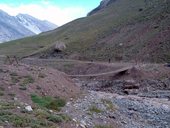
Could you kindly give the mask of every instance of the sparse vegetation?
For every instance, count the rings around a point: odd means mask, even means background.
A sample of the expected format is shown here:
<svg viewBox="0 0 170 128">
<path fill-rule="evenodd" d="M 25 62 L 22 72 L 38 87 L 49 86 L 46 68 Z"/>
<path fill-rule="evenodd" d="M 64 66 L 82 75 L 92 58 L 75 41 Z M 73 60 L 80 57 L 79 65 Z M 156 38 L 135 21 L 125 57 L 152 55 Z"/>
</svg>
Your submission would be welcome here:
<svg viewBox="0 0 170 128">
<path fill-rule="evenodd" d="M 64 121 L 62 117 L 57 115 L 52 115 L 54 116 L 49 116 L 47 117 L 48 121 L 51 121 L 55 123 L 60 123 Z"/>
<path fill-rule="evenodd" d="M 104 112 L 102 110 L 98 108 L 94 105 L 92 105 L 89 109 L 90 112 L 93 113 L 99 113 Z"/>
<path fill-rule="evenodd" d="M 50 113 L 43 109 L 40 109 L 40 108 L 35 111 L 35 116 L 40 119 L 47 118 L 50 114 Z"/>
<path fill-rule="evenodd" d="M 20 80 L 20 79 L 17 73 L 15 72 L 11 72 L 10 74 L 11 78 L 11 82 L 14 84 L 18 83 Z"/>
<path fill-rule="evenodd" d="M 24 76 L 24 79 L 22 84 L 25 85 L 30 84 L 35 82 L 34 78 L 30 75 L 26 76 Z"/>
<path fill-rule="evenodd" d="M 40 120 L 34 119 L 28 117 L 22 116 L 17 115 L 13 113 L 5 111 L 0 111 L 0 123 L 3 124 L 4 124 L 5 121 L 7 121 L 13 125 L 15 127 L 25 127 L 23 128 L 31 126 L 33 128 L 41 127 L 43 128 L 52 126 L 52 124 L 51 123 L 44 120 Z"/>
<path fill-rule="evenodd" d="M 6 55 L 11 55 L 19 57 L 23 57 L 18 64 L 4 63 L 2 60 L 2 69 L 0 68 L 0 101 L 0 127 L 34 128 L 83 127 L 106 128 L 117 128 L 118 126 L 127 127 L 135 127 L 146 126 L 151 127 L 155 126 L 160 127 L 169 127 L 168 113 L 164 113 L 170 109 L 170 103 L 167 99 L 170 97 L 169 88 L 169 77 L 170 71 L 168 71 L 170 65 L 163 65 L 162 63 L 170 60 L 169 30 L 170 22 L 169 23 L 170 15 L 170 2 L 166 0 L 163 2 L 160 0 L 113 0 L 113 3 L 109 1 L 109 5 L 100 12 L 93 15 L 78 19 L 49 32 L 42 33 L 35 36 L 0 44 L 0 58 L 4 59 Z M 54 50 L 55 43 L 61 41 L 66 45 L 66 49 L 62 50 Z M 127 63 L 110 63 L 113 61 L 127 61 Z M 142 63 L 146 61 L 153 62 L 160 62 L 162 64 L 148 63 Z M 55 68 L 65 73 L 59 73 Z M 22 56 L 33 55 L 26 58 Z M 48 59 L 36 59 L 43 57 Z M 65 59 L 53 59 L 52 57 Z M 48 66 L 54 68 L 48 70 Z M 83 77 L 83 73 L 88 75 Z M 67 106 L 65 98 L 68 100 Z M 73 76 L 75 74 L 78 76 Z"/>
<path fill-rule="evenodd" d="M 14 84 L 18 83 L 20 80 L 19 81 L 18 77 L 14 76 L 11 76 L 11 82 Z"/>
<path fill-rule="evenodd" d="M 13 103 L 8 102 L 10 103 L 7 102 L 1 102 L 0 105 L 0 110 L 4 110 L 13 109 L 15 108 L 15 104 Z"/>
<path fill-rule="evenodd" d="M 20 85 L 19 89 L 22 90 L 26 90 L 27 89 L 27 85 L 34 83 L 35 80 L 31 77 L 33 76 L 28 75 L 30 76 L 25 76 L 21 78 L 19 82 L 20 82 L 19 86 Z"/>
<path fill-rule="evenodd" d="M 159 1 L 151 0 L 152 4 L 148 6 L 143 0 L 124 0 L 122 1 L 117 1 L 113 4 L 108 7 L 101 12 L 94 15 L 83 18 L 78 19 L 63 26 L 51 32 L 47 32 L 39 35 L 22 39 L 16 41 L 12 41 L 8 43 L 1 44 L 0 49 L 0 54 L 4 55 L 8 54 L 21 56 L 37 54 L 41 56 L 51 53 L 51 49 L 55 44 L 56 41 L 61 41 L 66 43 L 67 47 L 65 51 L 64 50 L 65 55 L 73 55 L 78 53 L 83 58 L 97 60 L 107 60 L 110 58 L 115 60 L 116 56 L 122 55 L 123 60 L 132 60 L 137 57 L 141 54 L 147 52 L 150 56 L 142 58 L 152 61 L 164 62 L 169 59 L 169 53 L 168 36 L 161 36 L 161 38 L 165 43 L 159 44 L 161 42 L 157 41 L 154 50 L 147 50 L 151 43 L 152 39 L 156 39 L 160 34 L 168 28 L 169 24 L 169 7 L 170 2 Z M 163 26 L 156 29 L 153 26 L 154 23 L 158 26 Z M 114 38 L 110 40 L 107 39 L 114 33 Z M 146 30 L 146 26 L 148 31 L 140 33 L 142 30 Z M 157 19 L 161 19 L 158 23 Z M 130 38 L 132 37 L 138 38 L 136 39 Z M 129 29 L 133 27 L 135 29 Z M 126 32 L 122 32 L 123 29 Z M 117 12 L 116 14 L 112 12 Z M 118 44 L 123 44 L 121 46 Z M 133 8 L 131 7 L 133 4 Z"/>
<path fill-rule="evenodd" d="M 66 115 L 61 114 L 57 115 L 56 115 L 53 113 L 48 112 L 49 110 L 45 108 L 41 109 L 42 108 L 34 109 L 36 110 L 32 113 L 29 113 L 23 109 L 21 107 L 21 113 L 15 112 L 17 113 L 11 112 L 12 109 L 16 109 L 17 106 L 21 106 L 18 104 L 17 104 L 10 102 L 9 103 L 5 101 L 0 103 L 0 123 L 2 126 L 6 124 L 5 123 L 7 120 L 9 124 L 11 124 L 12 127 L 21 127 L 26 128 L 24 127 L 39 128 L 43 128 L 52 127 L 56 128 L 58 123 L 65 122 L 69 121 L 70 118 Z M 27 114 L 27 116 L 24 115 Z"/>
<path fill-rule="evenodd" d="M 65 106 L 66 102 L 64 99 L 58 98 L 54 98 L 47 96 L 49 97 L 42 97 L 35 95 L 31 95 L 31 97 L 32 101 L 42 107 L 46 107 L 46 108 L 58 111 L 60 111 L 61 108 Z"/>
<path fill-rule="evenodd" d="M 102 99 L 101 100 L 103 103 L 104 104 L 106 105 L 107 109 L 114 111 L 118 108 L 114 105 L 113 104 L 110 100 Z"/>
</svg>

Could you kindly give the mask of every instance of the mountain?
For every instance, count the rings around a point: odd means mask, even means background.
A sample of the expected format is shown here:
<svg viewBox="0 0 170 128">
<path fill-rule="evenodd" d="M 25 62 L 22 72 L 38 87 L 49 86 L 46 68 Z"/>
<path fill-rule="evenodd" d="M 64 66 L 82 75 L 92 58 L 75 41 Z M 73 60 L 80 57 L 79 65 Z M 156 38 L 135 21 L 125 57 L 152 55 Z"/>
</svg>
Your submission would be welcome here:
<svg viewBox="0 0 170 128">
<path fill-rule="evenodd" d="M 47 21 L 42 21 L 31 16 L 27 14 L 18 14 L 16 17 L 17 20 L 26 28 L 36 34 L 40 34 L 39 33 L 51 30 L 55 28 L 56 28 L 58 27 L 54 24 Z"/>
<path fill-rule="evenodd" d="M 120 60 L 127 61 L 157 62 L 166 62 L 170 61 L 170 5 L 170 1 L 166 0 L 111 0 L 107 1 L 105 0 L 106 3 L 101 6 L 101 4 L 96 8 L 101 8 L 96 11 L 93 10 L 87 17 L 78 19 L 56 29 L 33 37 L 30 37 L 6 43 L 0 45 L 0 54 L 3 55 L 7 54 L 12 55 L 22 56 L 35 55 L 39 57 L 56 57 L 60 57 L 76 59 L 96 60 L 109 61 L 107 60 L 116 61 Z M 65 44 L 66 48 L 58 53 L 55 49 L 56 43 Z M 14 51 L 12 49 L 18 49 Z"/>
<path fill-rule="evenodd" d="M 42 21 L 35 18 L 26 14 L 20 14 L 15 17 L 16 16 L 11 16 L 5 12 L 1 10 L 0 11 L 0 42 L 3 42 L 8 41 L 25 37 L 30 36 L 41 33 L 42 32 L 48 31 L 56 28 L 57 26 L 51 23 L 46 21 Z"/>
<path fill-rule="evenodd" d="M 0 42 L 8 41 L 14 39 L 16 39 L 32 35 L 33 35 L 35 34 L 24 27 L 19 23 L 15 17 L 9 15 L 5 12 L 1 10 L 0 11 Z"/>
</svg>

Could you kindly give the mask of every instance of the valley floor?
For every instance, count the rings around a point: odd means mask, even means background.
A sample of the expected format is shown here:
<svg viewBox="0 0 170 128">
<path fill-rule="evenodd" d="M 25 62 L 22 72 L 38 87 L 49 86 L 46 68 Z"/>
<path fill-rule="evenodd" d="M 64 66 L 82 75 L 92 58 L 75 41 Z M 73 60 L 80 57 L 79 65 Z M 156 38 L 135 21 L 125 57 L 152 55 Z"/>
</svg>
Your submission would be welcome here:
<svg viewBox="0 0 170 128">
<path fill-rule="evenodd" d="M 51 59 L 47 60 L 30 58 L 22 60 L 19 65 L 4 65 L 4 60 L 0 60 L 1 65 L 0 68 L 1 89 L 0 91 L 3 95 L 0 96 L 1 101 L 0 108 L 0 126 L 5 128 L 18 127 L 51 127 L 74 128 L 169 128 L 170 126 L 170 68 L 162 64 L 148 64 L 118 63 L 77 61 L 73 60 L 55 60 Z M 66 105 L 58 112 L 50 108 L 38 107 L 35 103 L 31 103 L 30 95 L 34 93 L 38 94 L 43 98 L 44 95 L 57 96 L 61 97 L 65 96 L 67 100 Z M 14 115 L 11 117 L 9 113 L 6 116 L 5 112 L 14 112 L 15 110 L 18 118 L 24 116 L 32 117 L 37 122 L 28 120 L 26 122 L 27 125 L 19 125 L 20 123 L 13 122 Z M 34 80 L 33 82 L 24 88 L 21 85 L 26 78 L 22 76 L 28 76 L 27 74 L 31 75 Z M 27 112 L 23 113 L 24 107 L 28 105 L 28 104 L 32 106 L 33 110 L 31 113 Z M 47 124 L 41 125 L 41 121 L 45 121 Z M 60 121 L 56 121 L 56 116 L 61 119 Z M 22 99 L 22 94 L 23 94 L 27 100 Z M 59 70 L 69 75 L 66 75 L 56 70 Z M 69 120 L 62 116 L 66 114 Z M 11 88 L 15 88 L 16 89 L 11 92 Z M 8 105 L 11 101 L 13 105 Z M 14 78 L 19 78 L 19 81 L 18 81 Z M 16 83 L 9 83 L 14 82 Z"/>
</svg>

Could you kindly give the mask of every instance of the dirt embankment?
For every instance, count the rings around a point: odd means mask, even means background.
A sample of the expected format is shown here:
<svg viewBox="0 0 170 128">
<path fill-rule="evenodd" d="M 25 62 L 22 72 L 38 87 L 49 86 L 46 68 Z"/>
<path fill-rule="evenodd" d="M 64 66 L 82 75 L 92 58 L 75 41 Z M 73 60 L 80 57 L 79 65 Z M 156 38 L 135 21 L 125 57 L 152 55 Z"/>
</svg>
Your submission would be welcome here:
<svg viewBox="0 0 170 128">
<path fill-rule="evenodd" d="M 11 97 L 16 98 L 20 101 L 29 103 L 31 102 L 30 95 L 33 94 L 44 96 L 60 97 L 63 98 L 68 99 L 77 97 L 80 93 L 80 88 L 74 84 L 72 80 L 64 73 L 57 70 L 52 69 L 48 68 L 44 68 L 35 66 L 31 66 L 22 64 L 23 65 L 18 66 L 8 65 L 1 65 L 0 68 L 0 82 L 1 80 L 0 87 L 2 88 L 4 95 L 3 97 L 6 99 L 10 99 Z"/>
</svg>

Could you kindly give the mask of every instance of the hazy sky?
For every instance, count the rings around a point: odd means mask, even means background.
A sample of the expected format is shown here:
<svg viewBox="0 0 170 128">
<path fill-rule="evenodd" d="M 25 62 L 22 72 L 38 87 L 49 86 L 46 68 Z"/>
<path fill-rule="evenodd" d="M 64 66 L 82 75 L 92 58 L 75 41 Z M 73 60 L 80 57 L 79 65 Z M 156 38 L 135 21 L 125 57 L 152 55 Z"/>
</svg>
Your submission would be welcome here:
<svg viewBox="0 0 170 128">
<path fill-rule="evenodd" d="M 93 9 L 98 6 L 101 0 L 0 0 L 0 9 L 1 9 L 5 11 L 11 15 L 17 15 L 18 13 L 29 14 L 33 16 L 42 20 L 47 20 L 52 22 L 58 25 L 62 25 L 77 18 L 82 17 L 87 15 L 87 13 Z"/>
</svg>

